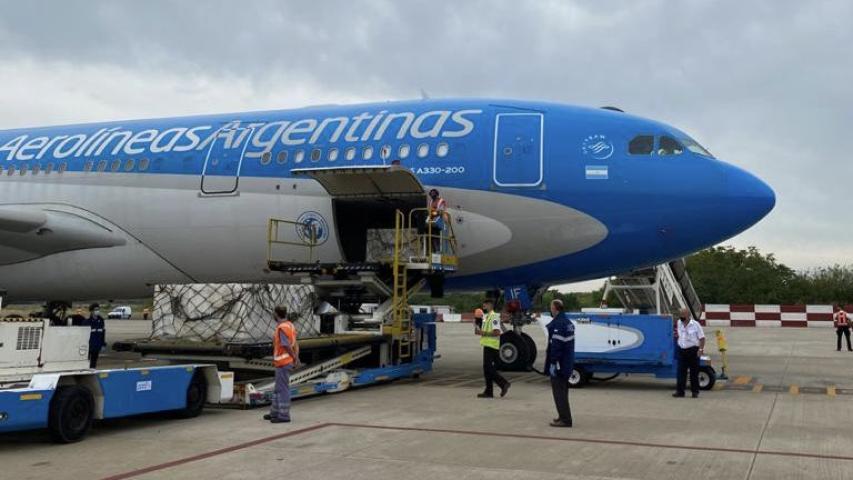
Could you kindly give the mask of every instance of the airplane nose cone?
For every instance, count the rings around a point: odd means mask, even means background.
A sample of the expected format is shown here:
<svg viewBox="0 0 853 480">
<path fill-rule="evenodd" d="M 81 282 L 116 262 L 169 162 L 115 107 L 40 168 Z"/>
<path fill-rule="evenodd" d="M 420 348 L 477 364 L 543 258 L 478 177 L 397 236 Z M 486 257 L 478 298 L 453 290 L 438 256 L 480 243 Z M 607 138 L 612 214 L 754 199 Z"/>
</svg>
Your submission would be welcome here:
<svg viewBox="0 0 853 480">
<path fill-rule="evenodd" d="M 753 225 L 766 216 L 775 206 L 775 194 L 769 185 L 749 172 L 733 166 L 726 165 L 727 201 L 728 213 L 735 224 L 733 226 L 735 231 L 742 231 Z"/>
</svg>

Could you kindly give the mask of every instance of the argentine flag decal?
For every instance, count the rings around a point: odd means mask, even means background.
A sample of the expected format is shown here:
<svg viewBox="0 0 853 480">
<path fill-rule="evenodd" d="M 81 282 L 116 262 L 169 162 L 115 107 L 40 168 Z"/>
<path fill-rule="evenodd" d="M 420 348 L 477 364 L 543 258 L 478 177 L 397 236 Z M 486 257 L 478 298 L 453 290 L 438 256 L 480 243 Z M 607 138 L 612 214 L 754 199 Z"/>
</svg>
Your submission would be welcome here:
<svg viewBox="0 0 853 480">
<path fill-rule="evenodd" d="M 586 175 L 586 179 L 591 179 L 595 180 L 600 179 L 608 179 L 608 166 L 604 165 L 587 165 L 585 168 Z"/>
</svg>

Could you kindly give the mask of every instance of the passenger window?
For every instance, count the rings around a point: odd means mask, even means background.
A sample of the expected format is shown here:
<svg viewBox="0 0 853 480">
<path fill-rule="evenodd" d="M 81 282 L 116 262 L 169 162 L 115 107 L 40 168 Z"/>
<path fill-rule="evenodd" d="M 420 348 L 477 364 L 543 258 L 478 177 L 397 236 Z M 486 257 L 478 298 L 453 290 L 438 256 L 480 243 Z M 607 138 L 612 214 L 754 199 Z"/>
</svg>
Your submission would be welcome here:
<svg viewBox="0 0 853 480">
<path fill-rule="evenodd" d="M 353 147 L 349 147 L 348 149 L 347 147 L 345 154 L 345 159 L 348 161 L 353 161 L 356 155 L 356 149 Z"/>
<path fill-rule="evenodd" d="M 372 146 L 368 146 L 363 149 L 363 159 L 365 160 L 369 160 L 372 158 L 373 154 L 373 148 Z"/>
<path fill-rule="evenodd" d="M 385 145 L 381 147 L 380 152 L 380 159 L 385 160 L 389 158 L 391 153 L 391 146 L 387 145 Z"/>
<path fill-rule="evenodd" d="M 277 154 L 277 158 L 276 160 L 278 164 L 285 164 L 287 161 L 288 155 L 288 151 L 284 150 L 282 150 Z"/>
<path fill-rule="evenodd" d="M 140 160 L 139 165 L 139 171 L 147 171 L 150 163 L 148 158 L 144 158 Z"/>
<path fill-rule="evenodd" d="M 321 149 L 316 148 L 311 151 L 311 161 L 314 162 L 318 162 L 322 157 L 322 153 Z"/>
<path fill-rule="evenodd" d="M 106 170 L 107 162 L 106 160 L 101 160 L 98 164 L 98 170 L 99 172 L 103 172 Z M 48 174 L 50 169 L 52 169 L 52 164 L 48 164 Z"/>
<path fill-rule="evenodd" d="M 670 137 L 666 136 L 661 136 L 658 151 L 658 155 L 664 156 L 675 155 L 679 155 L 683 152 L 683 148 L 681 144 L 674 139 Z"/>
<path fill-rule="evenodd" d="M 330 148 L 328 152 L 328 160 L 331 161 L 336 161 L 339 155 L 339 150 L 336 148 Z"/>
<path fill-rule="evenodd" d="M 304 160 L 305 154 L 304 150 L 296 150 L 294 162 L 296 163 L 300 163 Z"/>
<path fill-rule="evenodd" d="M 93 168 L 94 164 L 92 161 L 87 161 L 84 166 L 84 172 L 91 172 Z"/>
<path fill-rule="evenodd" d="M 399 147 L 398 154 L 401 159 L 404 159 L 408 157 L 410 153 L 411 147 L 407 144 L 403 144 Z"/>
<path fill-rule="evenodd" d="M 135 160 L 133 159 L 128 159 L 125 164 L 124 169 L 127 173 L 128 172 L 132 171 L 135 165 Z"/>
<path fill-rule="evenodd" d="M 628 147 L 629 154 L 636 155 L 648 155 L 652 153 L 654 148 L 654 137 L 650 135 L 638 135 L 629 142 L 629 149 Z"/>
<path fill-rule="evenodd" d="M 117 159 L 113 161 L 111 165 L 111 171 L 114 172 L 118 171 L 121 165 L 121 160 Z"/>
<path fill-rule="evenodd" d="M 425 158 L 429 153 L 429 145 L 425 143 L 423 143 L 418 146 L 417 151 L 417 156 L 420 158 Z"/>
<path fill-rule="evenodd" d="M 446 143 L 442 142 L 437 145 L 436 151 L 436 155 L 441 158 L 446 157 L 449 152 L 449 145 Z"/>
<path fill-rule="evenodd" d="M 262 155 L 260 163 L 263 165 L 269 165 L 271 162 L 271 152 L 267 151 L 262 154 Z"/>
</svg>

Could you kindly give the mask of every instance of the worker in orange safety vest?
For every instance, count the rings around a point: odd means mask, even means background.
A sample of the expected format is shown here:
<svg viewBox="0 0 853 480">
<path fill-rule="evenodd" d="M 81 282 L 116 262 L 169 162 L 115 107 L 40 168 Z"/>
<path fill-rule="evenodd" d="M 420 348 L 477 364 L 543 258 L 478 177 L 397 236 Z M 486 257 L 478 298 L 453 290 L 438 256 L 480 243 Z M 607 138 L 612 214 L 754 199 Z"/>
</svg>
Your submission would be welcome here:
<svg viewBox="0 0 853 480">
<path fill-rule="evenodd" d="M 853 351 L 851 347 L 851 342 L 850 321 L 847 312 L 840 308 L 834 315 L 834 325 L 836 329 L 837 341 L 837 351 L 841 351 L 841 340 L 843 334 L 845 337 L 848 351 Z"/>
<path fill-rule="evenodd" d="M 286 423 L 291 421 L 290 412 L 291 401 L 289 379 L 291 370 L 299 365 L 299 349 L 297 341 L 297 333 L 292 321 L 296 318 L 292 315 L 288 315 L 287 308 L 283 306 L 278 306 L 274 309 L 277 323 L 273 337 L 273 362 L 275 369 L 275 388 L 272 398 L 270 413 L 263 417 L 273 423 Z"/>
</svg>

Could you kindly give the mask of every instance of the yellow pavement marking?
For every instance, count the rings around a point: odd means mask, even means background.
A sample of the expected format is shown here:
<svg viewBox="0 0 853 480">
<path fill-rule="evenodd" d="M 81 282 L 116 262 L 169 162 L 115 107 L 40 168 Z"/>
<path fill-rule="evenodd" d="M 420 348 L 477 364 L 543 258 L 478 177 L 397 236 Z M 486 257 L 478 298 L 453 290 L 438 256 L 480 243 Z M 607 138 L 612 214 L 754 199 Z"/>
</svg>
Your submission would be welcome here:
<svg viewBox="0 0 853 480">
<path fill-rule="evenodd" d="M 737 385 L 743 385 L 747 384 L 752 380 L 752 376 L 738 376 L 734 381 L 733 383 Z"/>
<path fill-rule="evenodd" d="M 763 389 L 763 385 L 761 384 L 757 384 L 753 387 L 752 392 L 755 393 L 760 393 Z"/>
<path fill-rule="evenodd" d="M 836 387 L 834 386 L 828 386 L 827 389 L 827 395 L 831 397 L 835 397 L 837 393 L 836 391 Z"/>
<path fill-rule="evenodd" d="M 799 388 L 799 386 L 795 384 L 791 384 L 789 389 L 789 393 L 793 395 L 797 395 L 800 393 Z"/>
<path fill-rule="evenodd" d="M 713 388 L 713 390 L 721 390 L 725 388 L 726 383 L 724 382 L 716 382 Z"/>
</svg>

